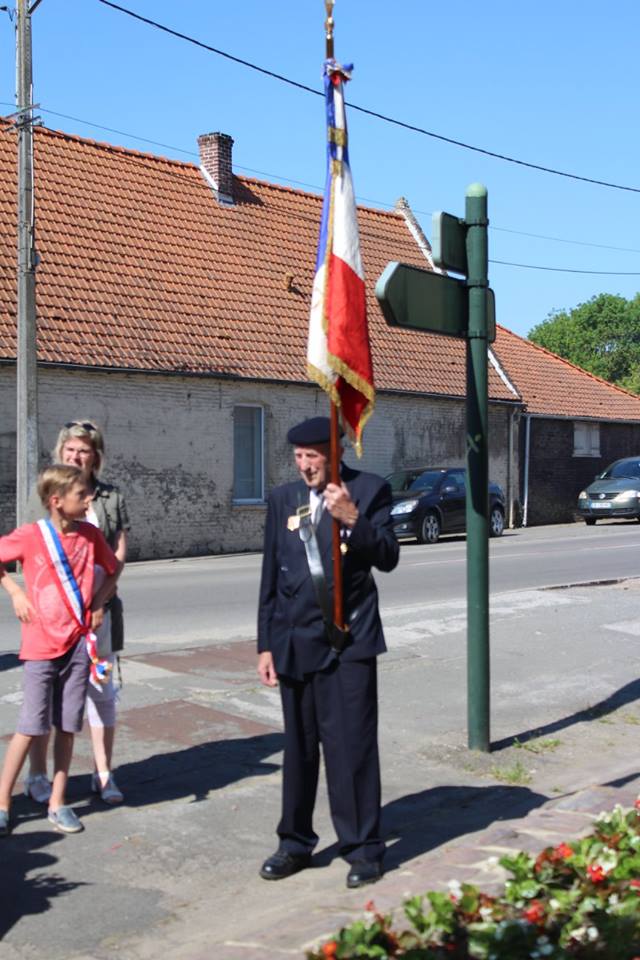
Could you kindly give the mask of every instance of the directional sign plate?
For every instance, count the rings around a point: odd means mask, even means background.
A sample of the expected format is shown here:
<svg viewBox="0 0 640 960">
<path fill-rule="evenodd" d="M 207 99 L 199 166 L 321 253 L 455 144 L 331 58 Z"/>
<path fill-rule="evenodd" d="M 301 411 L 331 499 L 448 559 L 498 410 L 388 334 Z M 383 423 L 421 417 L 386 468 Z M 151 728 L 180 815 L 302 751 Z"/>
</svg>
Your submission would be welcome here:
<svg viewBox="0 0 640 960">
<path fill-rule="evenodd" d="M 468 290 L 465 281 L 395 262 L 390 262 L 378 280 L 375 292 L 388 325 L 420 330 L 461 338 L 468 338 Z M 491 343 L 495 339 L 495 299 L 492 291 L 488 290 L 487 338 Z"/>
<path fill-rule="evenodd" d="M 466 241 L 467 226 L 466 222 L 450 214 L 442 212 L 435 212 L 432 216 L 432 254 L 435 265 L 443 269 L 450 270 L 465 275 L 467 274 L 467 264 Z"/>
</svg>

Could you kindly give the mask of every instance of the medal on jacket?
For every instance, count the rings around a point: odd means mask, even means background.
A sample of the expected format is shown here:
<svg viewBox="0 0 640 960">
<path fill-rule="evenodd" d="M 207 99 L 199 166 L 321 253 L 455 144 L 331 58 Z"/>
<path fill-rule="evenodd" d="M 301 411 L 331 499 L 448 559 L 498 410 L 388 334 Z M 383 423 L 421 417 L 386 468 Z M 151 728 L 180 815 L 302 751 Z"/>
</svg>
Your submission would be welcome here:
<svg viewBox="0 0 640 960">
<path fill-rule="evenodd" d="M 287 522 L 287 529 L 292 532 L 298 530 L 303 519 L 310 516 L 311 510 L 309 504 L 305 504 L 298 507 L 295 514 L 288 517 Z"/>
</svg>

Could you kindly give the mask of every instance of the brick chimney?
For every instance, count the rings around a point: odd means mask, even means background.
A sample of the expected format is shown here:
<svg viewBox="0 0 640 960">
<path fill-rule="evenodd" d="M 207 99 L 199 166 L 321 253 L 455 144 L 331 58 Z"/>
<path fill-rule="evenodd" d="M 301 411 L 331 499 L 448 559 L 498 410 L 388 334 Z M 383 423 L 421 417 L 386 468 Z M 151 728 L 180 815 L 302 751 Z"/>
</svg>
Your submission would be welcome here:
<svg viewBox="0 0 640 960">
<path fill-rule="evenodd" d="M 214 132 L 199 136 L 198 141 L 201 164 L 200 168 L 203 175 L 212 188 L 219 203 L 230 205 L 234 203 L 232 159 L 232 149 L 234 141 L 231 136 L 220 132 Z"/>
</svg>

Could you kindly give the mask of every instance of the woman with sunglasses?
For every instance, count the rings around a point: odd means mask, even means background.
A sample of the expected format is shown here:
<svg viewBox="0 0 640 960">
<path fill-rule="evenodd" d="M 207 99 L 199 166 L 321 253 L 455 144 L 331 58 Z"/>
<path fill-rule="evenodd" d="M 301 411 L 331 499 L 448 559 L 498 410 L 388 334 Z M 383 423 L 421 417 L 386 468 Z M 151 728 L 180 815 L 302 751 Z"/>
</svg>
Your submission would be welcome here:
<svg viewBox="0 0 640 960">
<path fill-rule="evenodd" d="M 120 562 L 124 565 L 127 547 L 127 532 L 130 526 L 124 498 L 116 487 L 101 480 L 99 476 L 104 460 L 104 441 L 100 429 L 90 420 L 67 422 L 59 433 L 52 455 L 53 462 L 78 466 L 93 493 L 86 519 L 100 529 Z M 89 683 L 87 699 L 87 713 L 91 735 L 95 768 L 92 778 L 92 788 L 108 804 L 122 803 L 123 795 L 112 774 L 112 761 L 116 716 L 116 696 L 112 669 L 109 682 L 99 692 Z M 51 790 L 46 770 L 48 739 L 45 735 L 35 740 L 30 752 L 31 769 L 25 784 L 25 794 L 42 803 L 48 802 Z M 106 655 L 114 667 L 117 653 L 122 649 L 124 640 L 122 603 L 116 593 L 104 609 L 110 616 L 110 650 L 100 650 L 101 655 Z M 29 498 L 28 517 L 30 521 L 39 519 L 43 515 L 39 499 L 33 495 Z"/>
</svg>

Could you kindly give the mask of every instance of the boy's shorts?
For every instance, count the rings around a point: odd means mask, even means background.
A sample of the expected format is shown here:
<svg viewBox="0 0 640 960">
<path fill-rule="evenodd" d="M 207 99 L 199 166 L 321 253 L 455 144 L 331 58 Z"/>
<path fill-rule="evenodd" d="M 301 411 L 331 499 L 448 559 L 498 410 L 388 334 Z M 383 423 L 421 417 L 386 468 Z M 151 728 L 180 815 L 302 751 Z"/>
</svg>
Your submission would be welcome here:
<svg viewBox="0 0 640 960">
<path fill-rule="evenodd" d="M 85 641 L 82 637 L 65 655 L 51 660 L 25 660 L 23 667 L 23 704 L 18 718 L 17 733 L 29 736 L 38 736 L 49 732 L 52 725 L 65 732 L 74 733 L 81 732 L 89 673 L 89 661 Z"/>
</svg>

